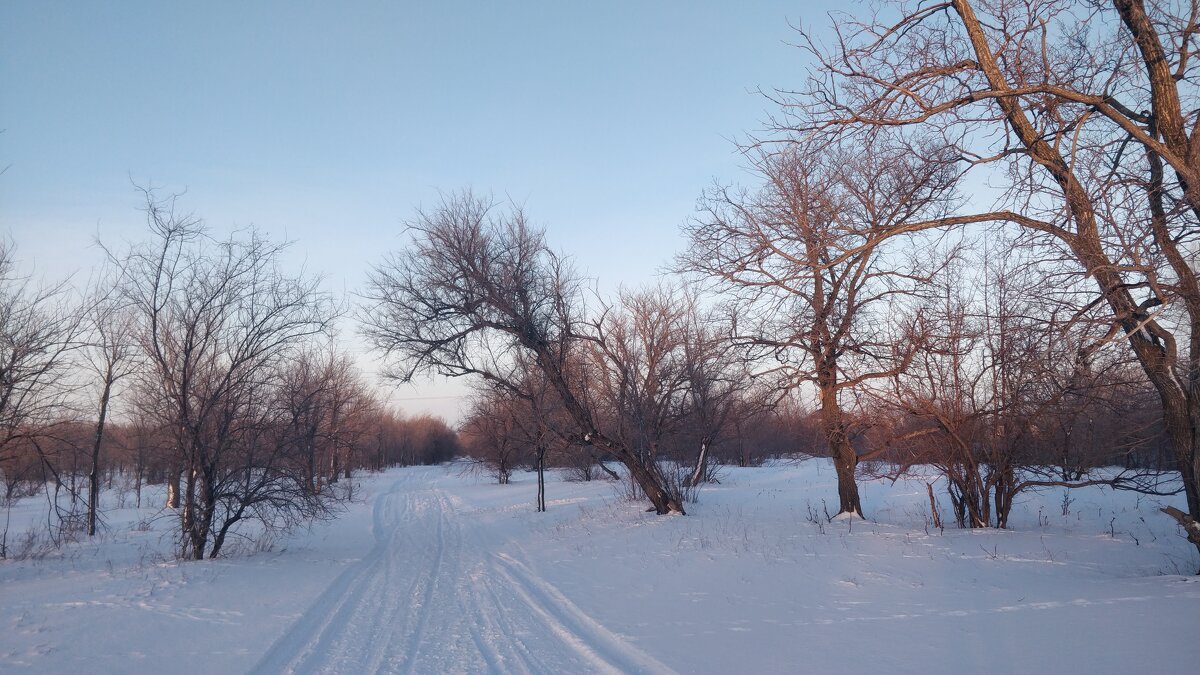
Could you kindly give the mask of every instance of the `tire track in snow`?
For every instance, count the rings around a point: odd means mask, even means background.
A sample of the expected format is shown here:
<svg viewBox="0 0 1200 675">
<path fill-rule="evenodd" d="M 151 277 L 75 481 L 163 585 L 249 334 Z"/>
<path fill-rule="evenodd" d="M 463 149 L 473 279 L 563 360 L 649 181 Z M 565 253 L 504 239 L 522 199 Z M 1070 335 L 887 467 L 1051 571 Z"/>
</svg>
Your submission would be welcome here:
<svg viewBox="0 0 1200 675">
<path fill-rule="evenodd" d="M 603 672 L 619 673 L 675 673 L 671 669 L 610 631 L 578 607 L 552 585 L 532 572 L 526 565 L 503 553 L 495 553 L 494 558 L 498 564 L 495 568 L 500 576 L 509 581 L 513 589 L 524 601 L 526 606 L 547 629 Z"/>
<path fill-rule="evenodd" d="M 363 607 L 363 614 L 374 614 L 375 618 L 367 622 L 366 626 L 359 625 L 352 631 L 356 637 L 367 631 L 371 638 L 363 645 L 347 645 L 342 660 L 348 665 L 342 670 L 334 669 L 330 672 L 378 672 L 392 655 L 391 640 L 397 626 L 405 626 L 414 622 L 419 615 L 421 607 L 408 604 L 404 599 L 415 597 L 423 586 L 429 586 L 429 578 L 435 571 L 402 559 L 401 552 L 407 552 L 408 548 L 401 545 L 399 536 L 405 534 L 408 524 L 417 518 L 416 496 L 410 491 L 405 496 L 402 509 L 396 514 L 395 522 L 388 523 L 384 526 L 390 530 L 390 537 L 386 560 L 386 568 L 382 578 L 377 581 L 373 602 L 387 605 L 388 612 L 372 611 L 370 607 Z M 395 588 L 410 569 L 416 573 L 406 593 L 398 593 Z M 371 657 L 363 664 L 359 664 L 356 659 L 360 652 L 367 653 Z M 407 609 L 404 620 L 400 620 L 402 603 Z"/>
<path fill-rule="evenodd" d="M 509 543 L 502 532 L 490 529 L 479 513 L 462 514 L 430 473 L 406 473 L 377 498 L 373 511 L 374 546 L 364 558 L 341 574 L 258 662 L 254 673 L 402 673 L 459 672 L 527 673 L 672 673 L 670 669 L 609 631 L 523 563 L 496 550 Z"/>
<path fill-rule="evenodd" d="M 406 597 L 418 599 L 410 606 L 410 622 L 416 624 L 404 641 L 405 648 L 398 651 L 380 652 L 388 657 L 388 672 L 397 672 L 399 667 L 406 673 L 413 673 L 413 660 L 425 631 L 433 604 L 434 595 L 438 582 L 438 576 L 445 555 L 445 542 L 444 521 L 439 512 L 435 525 L 434 538 L 437 542 L 432 557 L 432 563 L 427 567 L 422 565 L 408 592 Z M 384 659 L 380 658 L 373 661 L 370 672 L 377 672 Z M 406 521 L 398 525 L 402 527 L 412 524 Z M 416 495 L 409 495 L 411 500 L 416 499 Z M 413 512 L 410 500 L 409 514 Z"/>
<path fill-rule="evenodd" d="M 376 542 L 365 557 L 337 577 L 334 581 L 290 628 L 271 647 L 251 672 L 264 675 L 283 672 L 296 672 L 299 665 L 321 659 L 328 650 L 333 630 L 361 605 L 363 596 L 367 588 L 366 579 L 377 571 L 392 538 L 384 525 L 382 513 L 401 484 L 398 480 L 383 494 L 378 497 L 372 513 L 372 527 Z"/>
</svg>

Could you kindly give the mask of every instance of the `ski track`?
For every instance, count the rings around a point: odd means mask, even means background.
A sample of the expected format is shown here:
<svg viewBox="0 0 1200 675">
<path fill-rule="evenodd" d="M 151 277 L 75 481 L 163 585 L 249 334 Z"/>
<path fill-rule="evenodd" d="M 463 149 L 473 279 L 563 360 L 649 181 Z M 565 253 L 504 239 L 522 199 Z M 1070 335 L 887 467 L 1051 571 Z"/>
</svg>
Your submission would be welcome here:
<svg viewBox="0 0 1200 675">
<path fill-rule="evenodd" d="M 408 474 L 376 499 L 373 512 L 374 546 L 365 557 L 343 572 L 268 650 L 251 672 L 265 675 L 275 673 L 669 673 L 673 671 L 601 625 L 520 560 L 498 549 L 507 542 L 470 515 L 464 517 L 443 491 Z"/>
</svg>

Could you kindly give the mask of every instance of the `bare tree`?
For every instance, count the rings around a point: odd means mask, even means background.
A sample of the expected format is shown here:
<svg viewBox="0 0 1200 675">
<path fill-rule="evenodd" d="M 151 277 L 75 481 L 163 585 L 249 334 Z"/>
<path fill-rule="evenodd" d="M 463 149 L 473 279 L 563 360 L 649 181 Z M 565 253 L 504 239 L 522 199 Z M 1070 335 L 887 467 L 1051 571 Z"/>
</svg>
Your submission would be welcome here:
<svg viewBox="0 0 1200 675">
<path fill-rule="evenodd" d="M 702 315 L 695 298 L 687 303 L 688 312 L 682 346 L 682 365 L 685 384 L 685 410 L 684 427 L 695 437 L 696 453 L 692 471 L 685 481 L 685 486 L 690 487 L 710 481 L 710 464 L 715 447 L 723 441 L 738 421 L 749 421 L 767 408 L 769 391 L 764 387 L 756 387 L 753 381 L 751 364 L 729 338 L 733 322 L 718 311 L 708 316 Z"/>
<path fill-rule="evenodd" d="M 489 200 L 466 194 L 449 196 L 433 211 L 420 211 L 409 227 L 414 239 L 408 249 L 391 257 L 372 272 L 368 294 L 370 305 L 363 313 L 364 332 L 377 348 L 398 361 L 389 376 L 405 382 L 424 372 L 454 377 L 471 376 L 520 396 L 521 364 L 532 363 L 555 392 L 572 423 L 571 440 L 601 447 L 625 464 L 658 513 L 683 512 L 682 501 L 665 486 L 655 470 L 637 454 L 603 432 L 593 411 L 586 404 L 585 383 L 572 374 L 571 361 L 583 342 L 595 341 L 583 319 L 581 283 L 567 263 L 545 244 L 543 234 L 532 227 L 518 208 L 504 214 Z"/>
<path fill-rule="evenodd" d="M 65 377 L 69 364 L 66 356 L 78 346 L 80 323 L 77 314 L 68 304 L 65 285 L 42 287 L 18 273 L 11 245 L 0 242 L 0 463 L 8 458 L 12 446 L 35 437 L 63 419 L 69 385 Z"/>
<path fill-rule="evenodd" d="M 477 393 L 473 406 L 463 427 L 468 453 L 486 465 L 494 474 L 500 484 L 507 484 L 514 467 L 530 459 L 537 476 L 536 512 L 546 512 L 545 472 L 548 455 L 552 448 L 563 444 L 564 429 L 569 428 L 562 408 L 538 371 L 529 368 L 519 385 L 523 395 L 517 396 L 505 389 L 489 389 Z"/>
<path fill-rule="evenodd" d="M 33 454 L 53 479 L 56 491 L 62 484 L 58 471 L 51 461 L 45 443 L 69 415 L 69 395 L 72 388 L 69 378 L 69 356 L 78 345 L 80 324 L 78 312 L 69 304 L 65 285 L 40 286 L 18 272 L 11 245 L 0 241 L 0 469 L 6 476 L 23 474 L 19 469 Z M 0 558 L 5 556 L 7 526 L 0 538 Z"/>
<path fill-rule="evenodd" d="M 328 401 L 327 430 L 324 439 L 329 449 L 329 483 L 337 483 L 340 478 L 351 479 L 352 467 L 356 464 L 355 453 L 369 432 L 370 419 L 378 412 L 379 402 L 369 389 L 358 370 L 354 366 L 348 354 L 339 354 L 331 348 L 328 364 L 332 386 Z"/>
<path fill-rule="evenodd" d="M 818 395 L 824 432 L 838 475 L 839 513 L 863 515 L 855 475 L 858 457 L 850 439 L 843 395 L 871 380 L 888 377 L 905 368 L 913 348 L 897 342 L 905 330 L 892 319 L 898 296 L 912 293 L 936 268 L 899 257 L 885 235 L 906 222 L 943 212 L 948 204 L 952 161 L 932 148 L 899 142 L 858 148 L 851 145 L 824 147 L 797 145 L 776 154 L 757 154 L 755 166 L 765 185 L 756 192 L 713 189 L 706 197 L 702 215 L 685 229 L 691 246 L 680 262 L 681 269 L 716 280 L 716 287 L 734 300 L 738 318 L 735 340 L 776 361 L 787 376 L 787 387 L 814 386 Z"/>
<path fill-rule="evenodd" d="M 861 18 L 839 16 L 831 49 L 807 40 L 807 49 L 819 62 L 802 91 L 781 93 L 784 114 L 774 122 L 785 133 L 803 138 L 871 135 L 883 129 L 914 128 L 937 134 L 950 151 L 966 160 L 976 186 L 984 176 L 1005 188 L 993 209 L 905 223 L 898 229 L 907 231 L 991 220 L 1009 223 L 1056 240 L 1070 253 L 1076 273 L 1093 281 L 1097 292 L 1089 305 L 1108 308 L 1111 339 L 1122 335 L 1158 393 L 1187 498 L 1189 517 L 1179 522 L 1200 547 L 1200 451 L 1200 283 L 1194 267 L 1195 232 L 1200 215 L 1200 140 L 1197 130 L 1196 4 L 1120 0 L 1080 3 L 1069 0 L 1020 0 L 1013 2 L 950 0 L 936 3 L 899 3 L 894 14 Z"/>
<path fill-rule="evenodd" d="M 987 269 L 974 279 L 963 271 L 965 265 L 946 272 L 940 281 L 938 298 L 927 303 L 923 316 L 924 340 L 909 370 L 894 375 L 888 405 L 902 413 L 888 442 L 903 453 L 891 456 L 903 467 L 916 463 L 936 467 L 945 479 L 959 527 L 1005 527 L 1013 500 L 1023 486 L 1017 480 L 1017 470 L 1032 463 L 1029 443 L 1038 405 L 1046 402 L 1045 396 L 1038 400 L 1039 380 L 1045 373 L 1040 367 L 1043 351 L 1038 343 L 1042 326 L 1018 309 L 1019 292 L 1012 269 Z"/>
<path fill-rule="evenodd" d="M 500 390 L 486 390 L 477 393 L 461 429 L 467 454 L 488 469 L 498 484 L 504 485 L 509 483 L 511 475 L 520 460 L 520 456 L 527 448 L 522 444 L 515 431 L 517 411 L 513 409 L 517 401 Z"/>
<path fill-rule="evenodd" d="M 550 451 L 555 448 L 561 449 L 570 444 L 568 437 L 570 422 L 561 403 L 540 372 L 531 369 L 524 388 L 530 396 L 518 400 L 522 414 L 517 416 L 516 424 L 525 443 L 531 448 L 537 480 L 536 511 L 547 512 L 545 472 Z"/>
<path fill-rule="evenodd" d="M 325 419 L 325 403 L 332 387 L 330 370 L 324 360 L 325 349 L 317 348 L 298 354 L 296 359 L 284 365 L 279 377 L 277 404 L 280 408 L 278 412 L 282 423 L 279 442 L 290 445 L 302 464 L 306 489 L 313 494 L 318 494 L 321 489 L 322 467 L 323 462 L 319 440 L 324 429 Z"/>
<path fill-rule="evenodd" d="M 94 536 L 96 532 L 98 503 L 100 490 L 100 465 L 101 451 L 105 438 L 105 428 L 109 415 L 111 399 L 119 382 L 133 373 L 138 364 L 136 343 L 134 339 L 134 317 L 116 292 L 117 279 L 100 281 L 84 313 L 84 326 L 88 333 L 81 353 L 83 361 L 99 380 L 99 388 L 95 428 L 91 447 L 87 517 L 87 535 Z"/>
<path fill-rule="evenodd" d="M 326 514 L 329 501 L 313 495 L 281 444 L 269 442 L 276 408 L 271 401 L 282 365 L 301 352 L 307 342 L 325 334 L 335 315 L 330 298 L 319 290 L 319 279 L 285 274 L 280 268 L 282 245 L 271 243 L 254 232 L 224 240 L 211 239 L 197 219 L 175 212 L 175 199 L 160 199 L 147 191 L 146 214 L 154 241 L 133 247 L 121 262 L 126 269 L 124 295 L 138 318 L 138 344 L 149 366 L 137 384 L 150 403 L 144 409 L 162 415 L 158 422 L 170 432 L 184 480 L 180 515 L 181 555 L 197 559 L 218 555 L 232 527 L 249 518 L 271 527 Z"/>
<path fill-rule="evenodd" d="M 1097 328 L 1083 321 L 1058 321 L 1050 300 L 1057 294 L 1026 248 L 1000 238 L 1000 252 L 966 260 L 943 273 L 937 281 L 938 297 L 928 299 L 923 312 L 924 340 L 910 368 L 892 378 L 891 390 L 873 389 L 872 395 L 886 400 L 886 407 L 897 412 L 888 424 L 878 424 L 901 474 L 913 463 L 936 467 L 945 479 L 959 527 L 1005 527 L 1016 498 L 1027 490 L 1051 487 L 1073 488 L 1096 485 L 1161 493 L 1159 471 L 1129 471 L 1094 474 L 1090 470 L 1123 462 L 1124 454 L 1144 440 L 1145 424 L 1130 436 L 1127 429 L 1109 429 L 1108 438 L 1094 437 L 1085 462 L 1082 454 L 1068 462 L 1055 431 L 1077 419 L 1091 403 L 1094 393 L 1083 384 L 1092 361 L 1115 350 L 1085 350 Z M 1130 393 L 1116 378 L 1092 375 L 1108 390 Z M 884 410 L 873 411 L 881 417 L 888 417 Z M 1126 415 L 1123 426 L 1133 426 Z"/>
<path fill-rule="evenodd" d="M 679 482 L 676 467 L 665 467 L 661 447 L 668 437 L 677 433 L 685 412 L 685 394 L 688 384 L 684 350 L 688 305 L 670 289 L 658 288 L 620 294 L 620 304 L 605 310 L 593 324 L 594 340 L 588 342 L 585 349 L 589 389 L 603 420 L 606 434 L 634 453 L 641 465 L 654 474 L 661 484 L 673 486 Z"/>
<path fill-rule="evenodd" d="M 339 353 L 333 343 L 312 345 L 281 366 L 277 400 L 284 430 L 279 442 L 289 445 L 302 460 L 307 489 L 314 494 L 320 493 L 323 485 L 337 483 L 340 476 L 349 477 L 353 463 L 351 454 L 368 432 L 368 420 L 376 410 L 376 403 L 347 355 Z"/>
</svg>

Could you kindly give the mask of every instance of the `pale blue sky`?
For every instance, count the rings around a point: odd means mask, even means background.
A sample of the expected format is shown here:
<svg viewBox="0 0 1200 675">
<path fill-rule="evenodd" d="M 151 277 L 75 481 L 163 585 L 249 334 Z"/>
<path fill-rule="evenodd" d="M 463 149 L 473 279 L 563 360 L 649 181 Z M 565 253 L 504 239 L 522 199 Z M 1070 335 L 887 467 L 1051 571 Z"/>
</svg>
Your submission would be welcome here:
<svg viewBox="0 0 1200 675">
<path fill-rule="evenodd" d="M 770 104 L 752 90 L 799 85 L 806 64 L 787 21 L 826 26 L 828 2 L 307 2 L 103 3 L 0 0 L 0 167 L 0 229 L 16 242 L 20 256 L 50 278 L 88 269 L 99 256 L 89 243 L 96 233 L 109 242 L 142 235 L 133 180 L 188 192 L 183 203 L 217 229 L 250 224 L 296 241 L 295 253 L 339 290 L 359 288 L 368 266 L 404 242 L 399 231 L 415 205 L 436 202 L 438 192 L 468 187 L 523 202 L 553 242 L 606 287 L 647 281 L 680 246 L 678 225 L 691 214 L 698 194 L 715 179 L 739 180 L 741 162 L 730 139 L 758 128 Z M 407 407 L 454 414 L 447 402 L 422 406 L 406 401 Z"/>
</svg>

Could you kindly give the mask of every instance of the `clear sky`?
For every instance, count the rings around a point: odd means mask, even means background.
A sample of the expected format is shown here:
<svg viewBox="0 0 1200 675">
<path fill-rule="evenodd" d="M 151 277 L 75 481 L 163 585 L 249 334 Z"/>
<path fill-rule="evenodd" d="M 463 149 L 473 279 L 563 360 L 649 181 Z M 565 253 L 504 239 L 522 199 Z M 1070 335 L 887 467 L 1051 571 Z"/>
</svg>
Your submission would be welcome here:
<svg viewBox="0 0 1200 675">
<path fill-rule="evenodd" d="M 436 202 L 438 192 L 470 187 L 522 203 L 551 239 L 605 288 L 649 282 L 682 243 L 677 230 L 709 183 L 743 178 L 732 140 L 758 128 L 770 106 L 754 89 L 799 86 L 806 62 L 788 22 L 826 26 L 829 2 L 517 2 L 75 2 L 0 0 L 0 168 L 0 230 L 16 242 L 19 257 L 48 279 L 86 272 L 101 257 L 91 242 L 97 235 L 109 243 L 142 236 L 143 223 L 131 181 L 188 193 L 182 203 L 216 229 L 250 225 L 297 242 L 293 252 L 339 292 L 360 289 L 368 267 L 402 244 L 401 227 L 417 205 Z M 408 400 L 425 396 L 457 396 L 460 388 L 430 385 L 395 393 L 405 409 L 455 416 L 455 399 Z"/>
</svg>

